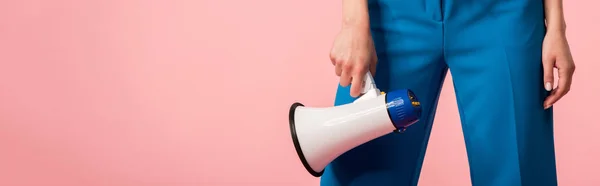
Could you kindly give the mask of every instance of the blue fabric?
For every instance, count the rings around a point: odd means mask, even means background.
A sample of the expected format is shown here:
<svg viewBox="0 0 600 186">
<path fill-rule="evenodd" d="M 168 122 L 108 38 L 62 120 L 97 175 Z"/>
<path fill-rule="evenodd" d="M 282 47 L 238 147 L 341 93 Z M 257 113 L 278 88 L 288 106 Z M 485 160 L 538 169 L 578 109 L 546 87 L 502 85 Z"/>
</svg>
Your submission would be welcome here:
<svg viewBox="0 0 600 186">
<path fill-rule="evenodd" d="M 392 133 L 364 144 L 343 154 L 329 165 L 321 179 L 321 186 L 416 186 L 418 180 L 434 117 L 441 87 L 448 69 L 452 74 L 468 156 L 473 186 L 557 186 L 553 132 L 552 108 L 544 111 L 542 102 L 548 94 L 543 87 L 541 48 L 545 32 L 543 0 L 370 0 L 369 4 L 372 32 L 379 60 L 375 81 L 380 89 L 387 92 L 407 88 L 413 90 L 420 101 L 423 109 L 420 121 L 409 127 L 404 134 Z M 350 103 L 354 100 L 349 93 L 349 87 L 338 87 L 335 105 Z"/>
</svg>

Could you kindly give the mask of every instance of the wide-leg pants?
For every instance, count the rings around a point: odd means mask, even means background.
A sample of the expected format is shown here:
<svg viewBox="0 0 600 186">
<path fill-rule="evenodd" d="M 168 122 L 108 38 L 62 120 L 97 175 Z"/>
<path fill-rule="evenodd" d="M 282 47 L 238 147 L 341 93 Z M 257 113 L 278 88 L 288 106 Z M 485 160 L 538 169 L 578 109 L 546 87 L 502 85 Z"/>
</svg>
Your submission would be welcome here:
<svg viewBox="0 0 600 186">
<path fill-rule="evenodd" d="M 405 133 L 392 133 L 364 144 L 340 156 L 327 167 L 321 179 L 321 186 L 417 186 L 443 80 L 449 68 L 452 76 L 468 155 L 472 186 L 557 186 L 553 132 L 552 108 L 543 110 L 543 100 L 548 94 L 544 89 L 541 56 L 543 38 L 546 30 L 544 18 L 543 0 L 369 0 L 369 7 L 372 33 L 379 60 L 374 80 L 380 89 L 387 92 L 404 88 L 412 89 L 421 102 L 423 113 L 420 121 L 409 127 Z M 354 100 L 349 94 L 349 87 L 339 86 L 334 105 L 350 103 Z"/>
</svg>

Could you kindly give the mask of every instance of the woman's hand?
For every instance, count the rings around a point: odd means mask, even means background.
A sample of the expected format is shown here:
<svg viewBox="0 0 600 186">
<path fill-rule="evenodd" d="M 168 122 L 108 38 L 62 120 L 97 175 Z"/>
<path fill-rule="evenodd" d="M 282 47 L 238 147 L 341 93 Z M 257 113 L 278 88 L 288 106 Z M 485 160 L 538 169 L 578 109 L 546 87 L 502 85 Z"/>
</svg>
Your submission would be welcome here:
<svg viewBox="0 0 600 186">
<path fill-rule="evenodd" d="M 546 90 L 551 92 L 544 102 L 544 109 L 547 109 L 568 93 L 571 87 L 572 79 L 575 70 L 575 66 L 567 40 L 564 32 L 554 31 L 556 32 L 548 31 L 543 42 L 542 57 L 544 72 L 544 86 Z M 558 86 L 554 89 L 554 68 L 558 68 Z"/>
<path fill-rule="evenodd" d="M 350 93 L 352 97 L 356 97 L 360 95 L 363 85 L 364 77 L 369 70 L 374 76 L 377 60 L 374 45 L 369 29 L 361 27 L 344 27 L 340 32 L 335 39 L 330 54 L 331 63 L 335 66 L 335 74 L 340 77 L 340 85 L 345 87 L 351 84 L 351 89 Z"/>
</svg>

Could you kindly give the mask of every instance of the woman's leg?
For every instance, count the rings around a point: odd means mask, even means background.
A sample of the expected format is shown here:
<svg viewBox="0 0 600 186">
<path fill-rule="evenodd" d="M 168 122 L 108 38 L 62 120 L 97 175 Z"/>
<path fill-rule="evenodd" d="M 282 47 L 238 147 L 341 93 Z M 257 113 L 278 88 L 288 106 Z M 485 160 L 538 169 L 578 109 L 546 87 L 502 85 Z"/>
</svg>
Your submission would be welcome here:
<svg viewBox="0 0 600 186">
<path fill-rule="evenodd" d="M 447 70 L 442 53 L 442 24 L 437 20 L 440 16 L 439 4 L 435 6 L 437 1 L 381 1 L 370 1 L 370 12 L 372 32 L 379 60 L 375 80 L 378 87 L 385 92 L 406 88 L 413 90 L 421 102 L 423 110 L 423 116 L 419 122 L 409 127 L 405 133 L 392 133 L 364 144 L 345 153 L 335 160 L 326 168 L 321 180 L 322 186 L 416 186 L 418 179 L 435 112 L 440 89 Z M 349 87 L 339 87 L 336 96 L 335 105 L 351 103 L 354 99 L 349 94 Z M 422 2 L 431 2 L 435 4 L 425 3 Z"/>
<path fill-rule="evenodd" d="M 453 77 L 468 154 L 473 186 L 550 186 L 557 185 L 553 136 L 552 110 L 543 110 L 543 101 L 547 94 L 543 86 L 541 50 L 545 29 L 542 0 L 480 0 L 476 1 L 458 0 L 447 0 L 445 14 L 445 47 L 446 59 Z"/>
</svg>

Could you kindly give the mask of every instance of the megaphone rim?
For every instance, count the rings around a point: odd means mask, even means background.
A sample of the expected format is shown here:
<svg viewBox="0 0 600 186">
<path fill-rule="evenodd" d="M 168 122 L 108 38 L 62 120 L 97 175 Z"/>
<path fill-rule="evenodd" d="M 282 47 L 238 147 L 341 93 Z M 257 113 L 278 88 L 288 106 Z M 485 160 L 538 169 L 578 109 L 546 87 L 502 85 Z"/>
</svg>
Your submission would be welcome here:
<svg viewBox="0 0 600 186">
<path fill-rule="evenodd" d="M 295 149 L 296 152 L 301 162 L 304 167 L 311 175 L 315 177 L 319 177 L 323 175 L 324 170 L 319 172 L 316 171 L 311 168 L 306 158 L 303 153 L 301 146 L 296 133 L 295 120 L 295 112 L 297 107 L 304 107 L 303 103 L 296 102 L 295 103 L 291 105 L 289 113 L 289 122 L 290 130 Z"/>
</svg>

